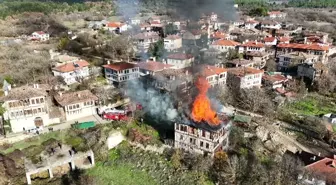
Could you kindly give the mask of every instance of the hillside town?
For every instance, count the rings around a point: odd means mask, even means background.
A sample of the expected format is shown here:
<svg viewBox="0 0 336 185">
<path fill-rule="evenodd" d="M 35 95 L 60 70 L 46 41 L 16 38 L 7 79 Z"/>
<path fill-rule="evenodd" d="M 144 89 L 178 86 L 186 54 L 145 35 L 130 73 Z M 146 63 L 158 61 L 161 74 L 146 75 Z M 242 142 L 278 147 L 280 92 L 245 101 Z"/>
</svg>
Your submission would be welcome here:
<svg viewBox="0 0 336 185">
<path fill-rule="evenodd" d="M 67 26 L 59 32 L 49 23 L 25 34 L 10 36 L 1 35 L 0 74 L 2 89 L 0 93 L 0 166 L 1 184 L 203 184 L 282 184 L 323 185 L 336 184 L 336 153 L 335 149 L 336 115 L 336 37 L 327 32 L 318 31 L 297 22 L 291 22 L 293 12 L 285 8 L 270 8 L 264 13 L 251 15 L 240 1 L 229 6 L 236 18 L 228 18 L 221 12 L 211 8 L 196 14 L 162 13 L 157 10 L 145 13 L 134 9 L 138 4 L 125 5 L 114 2 L 118 14 L 111 15 L 102 12 L 85 17 L 65 15 L 60 23 Z M 91 7 L 104 7 L 97 2 L 86 2 Z M 281 6 L 284 1 L 270 2 L 274 6 Z M 249 10 L 262 12 L 261 8 Z"/>
</svg>

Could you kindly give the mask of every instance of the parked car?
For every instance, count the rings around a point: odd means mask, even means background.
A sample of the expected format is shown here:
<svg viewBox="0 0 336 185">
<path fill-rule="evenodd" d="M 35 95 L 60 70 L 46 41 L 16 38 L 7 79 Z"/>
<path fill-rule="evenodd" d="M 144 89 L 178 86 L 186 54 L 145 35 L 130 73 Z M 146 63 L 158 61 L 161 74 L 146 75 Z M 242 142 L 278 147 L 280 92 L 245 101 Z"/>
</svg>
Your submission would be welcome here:
<svg viewBox="0 0 336 185">
<path fill-rule="evenodd" d="M 42 132 L 43 130 L 43 126 L 39 126 L 41 127 L 32 127 L 24 128 L 25 133 L 29 134 L 27 133 L 33 133 L 38 134 Z"/>
</svg>

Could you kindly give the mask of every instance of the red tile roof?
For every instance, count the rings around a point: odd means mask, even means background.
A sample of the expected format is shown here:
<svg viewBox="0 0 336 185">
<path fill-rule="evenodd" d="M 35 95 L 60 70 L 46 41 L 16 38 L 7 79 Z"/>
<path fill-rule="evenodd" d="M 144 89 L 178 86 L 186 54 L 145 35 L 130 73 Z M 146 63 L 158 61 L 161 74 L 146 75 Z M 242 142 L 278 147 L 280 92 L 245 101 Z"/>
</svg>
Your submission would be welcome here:
<svg viewBox="0 0 336 185">
<path fill-rule="evenodd" d="M 124 62 L 119 62 L 111 64 L 103 65 L 104 68 L 107 68 L 118 71 L 127 69 L 131 69 L 137 67 L 135 64 Z"/>
<path fill-rule="evenodd" d="M 256 68 L 244 67 L 239 67 L 237 68 L 230 68 L 228 69 L 228 73 L 232 74 L 239 77 L 243 77 L 247 75 L 255 74 L 259 74 L 259 73 L 263 74 L 264 72 L 263 70 L 255 69 Z"/>
<path fill-rule="evenodd" d="M 274 37 L 266 37 L 265 39 L 264 37 L 264 42 L 273 42 L 277 39 Z"/>
<path fill-rule="evenodd" d="M 212 38 L 219 39 L 225 39 L 228 35 L 222 32 L 216 31 L 218 32 L 213 33 L 211 36 Z"/>
<path fill-rule="evenodd" d="M 159 71 L 173 67 L 173 65 L 165 64 L 160 62 L 150 61 L 148 62 L 141 62 L 136 65 L 141 69 L 144 69 L 150 71 L 155 71 L 153 72 Z"/>
<path fill-rule="evenodd" d="M 202 66 L 202 68 L 201 75 L 205 77 L 216 75 L 218 75 L 222 73 L 224 73 L 228 71 L 226 68 L 221 68 L 213 66 L 207 65 L 206 65 Z"/>
<path fill-rule="evenodd" d="M 285 76 L 278 74 L 274 74 L 276 75 L 264 75 L 262 78 L 263 80 L 273 82 L 271 83 L 280 82 L 284 82 L 288 80 Z"/>
<path fill-rule="evenodd" d="M 122 26 L 125 24 L 118 22 L 111 22 L 107 24 L 107 27 L 117 28 Z"/>
<path fill-rule="evenodd" d="M 289 42 L 290 40 L 290 38 L 288 37 L 280 37 L 279 40 L 279 42 Z"/>
<path fill-rule="evenodd" d="M 79 60 L 81 61 L 77 61 L 73 63 L 69 63 L 53 68 L 53 70 L 65 73 L 66 72 L 76 71 L 74 70 L 77 69 L 78 69 L 89 66 L 90 65 L 87 61 L 83 60 Z M 75 65 L 78 65 L 78 67 L 75 67 Z"/>
<path fill-rule="evenodd" d="M 327 51 L 329 50 L 329 46 L 327 46 L 316 44 L 306 44 L 290 43 L 292 44 L 281 43 L 280 45 L 279 43 L 277 47 L 282 48 L 286 48 L 301 49 L 312 50 L 323 51 Z"/>
<path fill-rule="evenodd" d="M 334 159 L 328 158 L 324 158 L 324 159 L 317 161 L 316 162 L 306 166 L 305 168 L 316 174 L 321 175 L 327 178 L 327 182 L 336 182 L 336 167 L 333 166 L 333 163 L 336 164 L 336 160 Z"/>
<path fill-rule="evenodd" d="M 247 42 L 239 46 L 248 47 L 254 47 L 261 48 L 265 46 L 263 43 L 255 41 L 251 41 Z"/>
<path fill-rule="evenodd" d="M 258 24 L 259 22 L 255 20 L 251 19 L 245 22 L 247 24 Z"/>
<path fill-rule="evenodd" d="M 184 60 L 193 58 L 194 57 L 190 54 L 178 53 L 174 54 L 171 54 L 166 57 L 169 59 Z"/>
<path fill-rule="evenodd" d="M 219 40 L 211 44 L 213 45 L 228 46 L 234 46 L 232 47 L 240 45 L 240 43 L 230 40 Z"/>
<path fill-rule="evenodd" d="M 45 32 L 41 31 L 36 31 L 38 32 L 34 32 L 40 35 L 42 35 L 47 34 Z"/>
<path fill-rule="evenodd" d="M 175 40 L 180 39 L 181 39 L 181 36 L 177 35 L 168 35 L 165 39 Z"/>
<path fill-rule="evenodd" d="M 283 12 L 277 11 L 272 11 L 267 13 L 269 14 L 267 15 L 276 15 L 283 14 Z"/>
</svg>

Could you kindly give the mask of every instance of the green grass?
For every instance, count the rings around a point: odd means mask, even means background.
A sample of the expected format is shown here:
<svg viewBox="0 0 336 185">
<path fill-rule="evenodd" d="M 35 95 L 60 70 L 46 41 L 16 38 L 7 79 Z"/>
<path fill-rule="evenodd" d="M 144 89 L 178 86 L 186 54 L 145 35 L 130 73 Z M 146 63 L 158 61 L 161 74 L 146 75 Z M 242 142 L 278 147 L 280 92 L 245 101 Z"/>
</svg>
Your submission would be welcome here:
<svg viewBox="0 0 336 185">
<path fill-rule="evenodd" d="M 289 112 L 301 115 L 312 116 L 317 116 L 323 114 L 331 113 L 336 111 L 336 105 L 335 100 L 330 98 L 315 94 L 310 94 L 306 97 L 291 103 L 287 104 L 285 108 Z"/>
<path fill-rule="evenodd" d="M 139 170 L 132 168 L 132 165 L 125 163 L 121 164 L 113 163 L 112 165 L 104 166 L 102 162 L 97 162 L 95 167 L 88 170 L 88 175 L 93 176 L 98 180 L 99 184 L 100 185 L 152 185 L 157 184 L 153 178 L 151 177 L 144 171 Z"/>
<path fill-rule="evenodd" d="M 62 140 L 63 137 L 64 139 L 64 133 L 59 131 L 54 131 L 56 132 L 52 132 L 44 134 L 34 137 L 30 138 L 14 143 L 11 147 L 6 149 L 6 150 L 1 151 L 1 153 L 6 154 L 10 153 L 17 149 L 21 150 L 35 145 L 40 145 L 45 141 L 49 140 L 49 139 L 53 138 L 57 140 Z"/>
</svg>

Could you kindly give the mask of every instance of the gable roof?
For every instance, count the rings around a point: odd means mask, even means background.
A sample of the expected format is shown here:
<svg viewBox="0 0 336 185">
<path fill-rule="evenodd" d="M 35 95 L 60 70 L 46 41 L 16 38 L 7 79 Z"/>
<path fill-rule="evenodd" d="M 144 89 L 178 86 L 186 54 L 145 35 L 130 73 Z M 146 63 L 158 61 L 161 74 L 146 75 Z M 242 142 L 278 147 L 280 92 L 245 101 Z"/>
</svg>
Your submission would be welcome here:
<svg viewBox="0 0 336 185">
<path fill-rule="evenodd" d="M 116 28 L 120 27 L 126 24 L 119 22 L 109 22 L 107 25 L 107 27 Z"/>
<path fill-rule="evenodd" d="M 204 65 L 202 66 L 201 75 L 205 77 L 216 75 L 220 75 L 219 74 L 227 72 L 227 69 L 225 68 L 221 68 L 214 66 L 208 65 Z"/>
<path fill-rule="evenodd" d="M 329 50 L 329 46 L 317 44 L 305 44 L 293 43 L 289 44 L 283 43 L 281 43 L 276 46 L 279 48 L 285 48 L 302 49 L 310 50 L 323 51 L 327 51 Z"/>
<path fill-rule="evenodd" d="M 230 46 L 234 47 L 240 45 L 240 43 L 230 40 L 219 40 L 211 44 L 213 45 L 226 46 Z"/>
<path fill-rule="evenodd" d="M 169 35 L 165 38 L 163 39 L 174 40 L 181 39 L 182 37 L 178 35 Z"/>
<path fill-rule="evenodd" d="M 251 41 L 247 42 L 239 46 L 246 47 L 252 47 L 263 48 L 265 45 L 263 43 L 255 41 Z"/>
<path fill-rule="evenodd" d="M 255 69 L 257 68 L 243 67 L 239 67 L 237 68 L 230 68 L 228 69 L 228 73 L 229 73 L 235 76 L 240 77 L 245 77 L 247 75 L 257 74 L 262 73 L 262 75 L 264 71 L 263 70 Z"/>
<path fill-rule="evenodd" d="M 316 174 L 323 176 L 327 179 L 328 182 L 336 182 L 336 169 L 333 165 L 333 163 L 336 164 L 336 160 L 334 159 L 329 158 L 325 158 L 323 159 L 306 166 L 305 168 L 310 171 Z"/>
<path fill-rule="evenodd" d="M 72 63 L 67 63 L 63 65 L 58 66 L 53 68 L 54 71 L 56 71 L 64 73 L 74 71 L 77 69 L 78 69 L 89 66 L 90 65 L 87 61 L 83 60 L 79 60 L 81 61 L 77 61 Z"/>
<path fill-rule="evenodd" d="M 148 62 L 141 62 L 136 65 L 141 69 L 144 69 L 149 71 L 153 71 L 154 72 L 159 71 L 173 67 L 173 65 L 165 64 L 161 62 L 150 61 Z"/>
<path fill-rule="evenodd" d="M 0 101 L 5 101 L 18 100 L 22 100 L 30 98 L 45 96 L 47 96 L 47 91 L 46 93 L 47 88 L 44 88 L 44 86 L 40 86 L 39 84 L 39 88 L 35 88 L 29 85 L 24 85 L 24 86 L 13 88 L 9 91 L 7 96 L 4 96 L 0 97 Z"/>
<path fill-rule="evenodd" d="M 82 90 L 84 91 L 71 92 L 59 94 L 55 95 L 54 97 L 58 104 L 59 104 L 62 106 L 64 106 L 72 104 L 79 103 L 92 100 L 94 101 L 98 100 L 97 96 L 96 96 L 93 94 L 88 90 Z"/>
<path fill-rule="evenodd" d="M 276 38 L 274 37 L 266 37 L 265 39 L 264 37 L 264 42 L 272 42 L 276 41 Z"/>
<path fill-rule="evenodd" d="M 127 69 L 131 69 L 137 67 L 136 64 L 125 62 L 119 62 L 111 64 L 103 65 L 104 68 L 106 68 L 118 71 Z"/>
<path fill-rule="evenodd" d="M 175 54 L 171 54 L 166 57 L 169 59 L 181 60 L 185 60 L 189 59 L 194 58 L 193 55 L 189 54 L 181 53 L 173 53 Z"/>
</svg>

